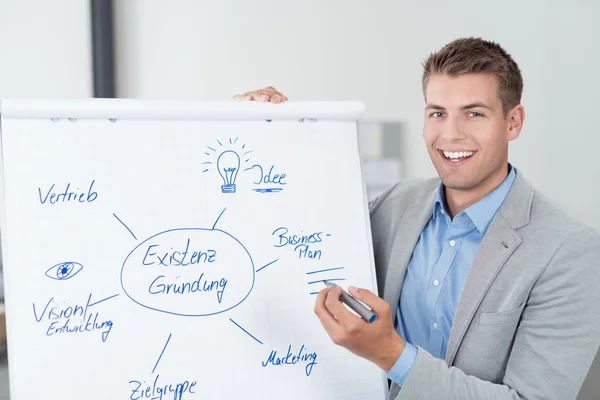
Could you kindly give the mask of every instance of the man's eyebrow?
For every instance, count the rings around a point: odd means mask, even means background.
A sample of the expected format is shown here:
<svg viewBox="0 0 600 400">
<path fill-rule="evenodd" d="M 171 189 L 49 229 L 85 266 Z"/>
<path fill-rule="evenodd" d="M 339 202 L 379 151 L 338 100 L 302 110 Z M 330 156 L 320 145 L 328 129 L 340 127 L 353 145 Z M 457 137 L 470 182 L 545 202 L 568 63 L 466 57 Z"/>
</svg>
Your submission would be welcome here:
<svg viewBox="0 0 600 400">
<path fill-rule="evenodd" d="M 441 106 L 434 104 L 429 104 L 426 106 L 426 110 L 431 110 L 429 109 L 438 110 L 445 110 L 445 108 Z"/>
<path fill-rule="evenodd" d="M 485 108 L 491 110 L 492 110 L 492 108 L 484 103 L 480 102 L 474 102 L 465 105 L 461 107 L 462 110 L 466 110 L 476 108 Z M 426 110 L 437 110 L 446 111 L 445 107 L 439 105 L 433 104 L 428 104 L 427 103 Z"/>
<path fill-rule="evenodd" d="M 474 108 L 485 108 L 491 110 L 491 107 L 481 102 L 473 102 L 475 103 L 470 103 L 465 105 L 460 108 L 463 110 L 471 109 Z"/>
</svg>

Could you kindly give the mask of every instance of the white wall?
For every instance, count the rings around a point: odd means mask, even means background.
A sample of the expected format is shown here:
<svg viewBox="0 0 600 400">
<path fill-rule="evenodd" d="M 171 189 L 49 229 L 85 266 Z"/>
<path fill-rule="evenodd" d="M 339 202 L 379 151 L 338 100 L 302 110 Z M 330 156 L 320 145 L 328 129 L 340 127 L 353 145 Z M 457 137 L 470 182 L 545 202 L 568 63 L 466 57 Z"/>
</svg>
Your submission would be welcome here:
<svg viewBox="0 0 600 400">
<path fill-rule="evenodd" d="M 587 6 L 576 8 L 565 6 L 555 7 L 550 10 L 549 26 L 547 44 L 549 50 L 546 54 L 546 91 L 544 105 L 539 118 L 543 118 L 544 130 L 540 136 L 541 147 L 539 151 L 543 154 L 540 165 L 543 180 L 540 186 L 545 193 L 581 219 L 589 221 L 596 229 L 600 230 L 600 77 L 600 1 L 589 0 L 581 2 Z"/>
<path fill-rule="evenodd" d="M 511 147 L 511 160 L 536 186 L 572 214 L 600 230 L 600 190 L 594 184 L 594 173 L 600 173 L 600 157 L 596 157 L 600 142 L 600 135 L 596 134 L 596 92 L 600 91 L 600 79 L 595 72 L 600 64 L 600 29 L 594 19 L 600 17 L 600 2 L 589 0 L 568 1 L 540 0 L 492 2 L 468 1 L 439 1 L 417 2 L 345 0 L 307 0 L 300 2 L 223 0 L 216 2 L 185 0 L 172 0 L 167 7 L 162 0 L 131 0 L 117 3 L 117 25 L 118 85 L 121 97 L 206 100 L 228 99 L 232 94 L 270 85 L 280 89 L 294 100 L 363 100 L 367 106 L 367 117 L 406 121 L 408 134 L 404 151 L 406 176 L 428 176 L 434 173 L 421 138 L 423 105 L 420 83 L 421 63 L 428 53 L 461 36 L 479 36 L 500 42 L 515 58 L 522 69 L 525 81 L 524 105 L 527 113 L 525 128 L 521 136 Z"/>
<path fill-rule="evenodd" d="M 91 43 L 89 1 L 81 0 L 0 0 L 0 97 L 45 97 L 76 98 L 92 96 Z"/>
</svg>

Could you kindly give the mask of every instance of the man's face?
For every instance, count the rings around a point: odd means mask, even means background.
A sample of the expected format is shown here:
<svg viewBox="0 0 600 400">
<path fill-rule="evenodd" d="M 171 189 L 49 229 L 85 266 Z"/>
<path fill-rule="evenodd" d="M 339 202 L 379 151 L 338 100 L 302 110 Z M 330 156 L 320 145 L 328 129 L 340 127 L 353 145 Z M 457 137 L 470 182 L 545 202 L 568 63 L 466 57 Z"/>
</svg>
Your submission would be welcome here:
<svg viewBox="0 0 600 400">
<path fill-rule="evenodd" d="M 475 191 L 484 190 L 489 187 L 490 191 L 506 177 L 506 164 L 508 160 L 508 141 L 517 137 L 520 130 L 520 122 L 514 130 L 513 109 L 505 119 L 503 114 L 502 103 L 498 95 L 498 83 L 495 75 L 488 73 L 474 73 L 455 76 L 441 75 L 431 76 L 425 92 L 426 104 L 424 130 L 424 137 L 430 157 L 444 185 L 449 189 L 466 191 L 471 190 Z"/>
</svg>

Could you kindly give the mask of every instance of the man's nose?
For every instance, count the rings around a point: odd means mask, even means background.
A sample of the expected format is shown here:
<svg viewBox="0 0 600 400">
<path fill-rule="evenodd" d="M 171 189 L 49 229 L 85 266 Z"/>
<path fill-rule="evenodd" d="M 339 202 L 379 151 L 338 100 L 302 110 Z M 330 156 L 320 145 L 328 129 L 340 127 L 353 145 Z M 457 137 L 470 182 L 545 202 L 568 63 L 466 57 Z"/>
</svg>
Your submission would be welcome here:
<svg viewBox="0 0 600 400">
<path fill-rule="evenodd" d="M 450 117 L 446 120 L 447 122 L 445 128 L 444 126 L 444 131 L 443 135 L 446 140 L 451 141 L 456 141 L 465 139 L 467 136 L 465 132 L 465 127 L 462 121 L 457 117 Z"/>
</svg>

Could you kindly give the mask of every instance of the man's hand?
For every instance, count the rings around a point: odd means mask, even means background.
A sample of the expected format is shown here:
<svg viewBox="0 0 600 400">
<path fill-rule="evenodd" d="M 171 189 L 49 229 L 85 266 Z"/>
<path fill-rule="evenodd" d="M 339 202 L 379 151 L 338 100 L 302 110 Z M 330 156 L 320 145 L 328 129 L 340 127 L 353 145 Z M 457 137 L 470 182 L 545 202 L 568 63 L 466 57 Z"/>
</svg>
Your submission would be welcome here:
<svg viewBox="0 0 600 400">
<path fill-rule="evenodd" d="M 318 294 L 315 306 L 315 313 L 319 318 L 321 323 L 334 343 L 343 347 L 357 355 L 371 361 L 387 372 L 392 368 L 405 347 L 406 343 L 394 329 L 391 316 L 391 310 L 389 304 L 366 289 L 349 288 L 350 294 L 370 307 L 378 318 L 372 323 L 368 323 L 358 316 L 349 311 L 340 300 L 342 288 L 325 288 Z"/>
<path fill-rule="evenodd" d="M 270 86 L 265 88 L 241 94 L 234 95 L 232 99 L 235 100 L 249 100 L 265 102 L 280 103 L 284 102 L 288 100 L 286 96 L 281 93 L 274 88 Z"/>
</svg>

